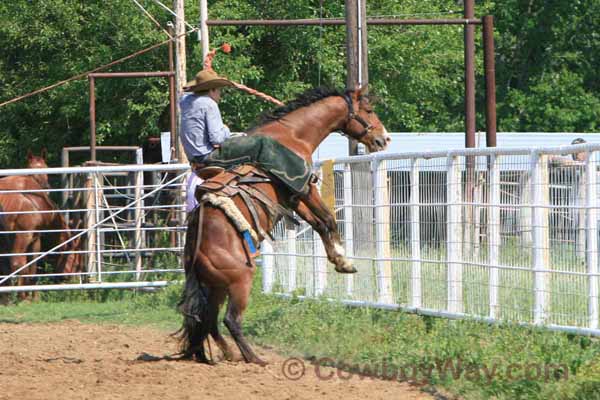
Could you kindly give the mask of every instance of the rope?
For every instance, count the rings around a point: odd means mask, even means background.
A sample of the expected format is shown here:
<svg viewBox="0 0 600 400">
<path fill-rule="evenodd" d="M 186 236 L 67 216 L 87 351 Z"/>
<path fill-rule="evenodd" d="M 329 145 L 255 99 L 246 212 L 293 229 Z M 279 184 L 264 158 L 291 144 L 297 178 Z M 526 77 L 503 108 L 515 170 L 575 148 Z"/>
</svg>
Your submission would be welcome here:
<svg viewBox="0 0 600 400">
<path fill-rule="evenodd" d="M 76 75 L 48 86 L 36 90 L 4 102 L 0 103 L 0 108 L 7 105 L 17 102 L 30 97 L 53 89 L 64 85 L 68 83 L 85 77 L 92 73 L 98 72 L 143 54 L 169 43 L 172 39 L 168 39 L 164 41 L 153 45 L 133 53 L 129 55 L 93 69 Z M 174 37 L 175 40 L 190 33 L 198 29 L 194 27 L 194 30 L 188 31 Z"/>
<path fill-rule="evenodd" d="M 169 32 L 161 26 L 159 22 L 136 0 L 132 0 L 141 10 L 159 29 L 161 29 L 170 39 L 174 39 L 173 38 Z"/>
<path fill-rule="evenodd" d="M 242 84 L 237 82 L 231 81 L 232 85 L 238 89 L 267 101 L 275 104 L 279 106 L 285 105 L 284 103 L 277 99 L 271 96 Z M 205 69 L 212 69 L 212 63 L 214 58 L 219 50 L 227 54 L 231 53 L 231 47 L 228 43 L 224 43 L 223 45 L 218 48 L 215 48 L 208 52 L 204 60 L 203 67 Z"/>
</svg>

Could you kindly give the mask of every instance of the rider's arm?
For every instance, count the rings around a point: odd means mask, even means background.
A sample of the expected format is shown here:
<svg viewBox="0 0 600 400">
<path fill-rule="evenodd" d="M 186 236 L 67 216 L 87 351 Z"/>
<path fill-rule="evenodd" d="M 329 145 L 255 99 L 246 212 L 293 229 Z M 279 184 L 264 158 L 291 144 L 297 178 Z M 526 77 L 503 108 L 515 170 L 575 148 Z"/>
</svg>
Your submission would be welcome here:
<svg viewBox="0 0 600 400">
<path fill-rule="evenodd" d="M 209 141 L 213 146 L 217 146 L 224 142 L 225 140 L 229 138 L 231 134 L 229 128 L 225 125 L 223 123 L 219 109 L 217 103 L 213 103 L 207 108 L 206 121 L 206 129 L 208 136 Z"/>
</svg>

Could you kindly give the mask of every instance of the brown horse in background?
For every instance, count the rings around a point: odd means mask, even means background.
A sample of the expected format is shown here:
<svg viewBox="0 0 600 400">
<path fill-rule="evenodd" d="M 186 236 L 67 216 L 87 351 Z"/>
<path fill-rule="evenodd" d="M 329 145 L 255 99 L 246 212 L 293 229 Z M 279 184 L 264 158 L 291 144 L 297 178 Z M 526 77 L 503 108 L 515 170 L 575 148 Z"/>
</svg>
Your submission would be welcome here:
<svg viewBox="0 0 600 400">
<path fill-rule="evenodd" d="M 1 234 L 0 246 L 3 254 L 13 254 L 9 259 L 8 263 L 4 262 L 1 275 L 7 275 L 16 271 L 36 256 L 19 255 L 19 253 L 36 253 L 42 250 L 42 233 L 33 231 L 46 230 L 63 230 L 63 232 L 47 232 L 52 247 L 70 239 L 69 228 L 54 202 L 49 197 L 47 192 L 37 192 L 47 188 L 47 175 L 34 175 L 32 176 L 8 176 L 0 179 L 0 230 L 7 232 L 16 232 L 9 235 L 5 233 Z M 60 273 L 72 272 L 76 269 L 77 255 L 60 253 L 58 257 L 56 270 Z M 34 263 L 18 273 L 17 285 L 28 285 L 33 283 L 33 279 L 20 276 L 37 273 L 37 265 Z M 35 168 L 42 168 L 41 163 L 45 164 L 45 157 L 32 156 L 29 152 L 27 162 Z M 79 241 L 76 239 L 56 251 L 71 251 L 77 248 Z M 27 294 L 21 291 L 20 298 L 27 299 Z"/>
<path fill-rule="evenodd" d="M 248 250 L 241 235 L 221 209 L 206 204 L 197 208 L 191 213 L 188 225 L 184 255 L 186 282 L 180 308 L 185 318 L 181 329 L 182 351 L 186 358 L 195 357 L 197 361 L 208 362 L 203 345 L 210 334 L 224 354 L 225 358 L 231 359 L 232 353 L 218 330 L 218 316 L 220 307 L 228 296 L 229 300 L 224 322 L 240 350 L 246 362 L 265 364 L 252 350 L 243 336 L 241 326 L 243 314 L 248 305 L 255 267 L 248 254 Z M 248 134 L 267 136 L 274 139 L 311 164 L 313 153 L 321 142 L 331 133 L 338 130 L 366 145 L 370 152 L 384 150 L 391 139 L 373 109 L 368 97 L 360 90 L 341 92 L 318 89 L 307 93 L 296 100 L 266 115 L 258 126 L 252 129 Z M 294 196 L 277 181 L 257 181 L 248 185 L 251 189 L 260 192 L 261 196 L 272 202 L 273 207 L 265 207 L 264 202 L 253 198 L 255 219 L 245 201 L 239 196 L 231 198 L 248 222 L 259 220 L 259 226 L 252 226 L 256 231 L 269 232 L 276 222 L 268 209 L 283 206 L 294 211 L 318 232 L 323 241 L 329 261 L 335 265 L 335 270 L 341 273 L 352 273 L 356 271 L 344 254 L 335 219 L 320 197 L 316 184 L 311 182 L 308 194 L 298 197 Z"/>
</svg>

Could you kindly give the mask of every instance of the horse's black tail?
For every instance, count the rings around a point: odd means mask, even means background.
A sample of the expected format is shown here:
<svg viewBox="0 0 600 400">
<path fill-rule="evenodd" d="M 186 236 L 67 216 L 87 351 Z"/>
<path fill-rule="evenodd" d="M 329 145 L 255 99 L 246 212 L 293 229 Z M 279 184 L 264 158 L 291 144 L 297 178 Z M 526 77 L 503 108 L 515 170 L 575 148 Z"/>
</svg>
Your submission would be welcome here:
<svg viewBox="0 0 600 400">
<path fill-rule="evenodd" d="M 181 349 L 181 353 L 186 357 L 191 357 L 195 355 L 201 361 L 206 361 L 204 349 L 204 344 L 210 332 L 208 298 L 211 290 L 200 282 L 194 268 L 195 261 L 196 241 L 200 239 L 198 233 L 198 228 L 199 224 L 198 219 L 203 207 L 199 207 L 191 214 L 186 235 L 186 240 L 184 252 L 184 258 L 186 277 L 185 284 L 181 299 L 178 305 L 178 310 L 183 314 L 183 320 L 182 327 L 175 333 L 179 338 Z"/>
</svg>

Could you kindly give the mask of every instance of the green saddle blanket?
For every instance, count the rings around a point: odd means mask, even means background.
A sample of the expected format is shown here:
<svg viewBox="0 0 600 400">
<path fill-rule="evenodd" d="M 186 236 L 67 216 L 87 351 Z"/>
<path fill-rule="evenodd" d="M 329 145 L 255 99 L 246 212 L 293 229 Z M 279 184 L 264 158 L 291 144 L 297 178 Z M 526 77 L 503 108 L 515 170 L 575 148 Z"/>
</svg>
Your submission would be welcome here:
<svg viewBox="0 0 600 400">
<path fill-rule="evenodd" d="M 312 170 L 311 165 L 302 158 L 272 138 L 258 135 L 231 138 L 222 143 L 221 147 L 212 152 L 203 162 L 210 166 L 219 166 L 227 169 L 244 164 L 252 164 L 262 169 L 280 181 L 295 194 L 307 194 Z"/>
</svg>

